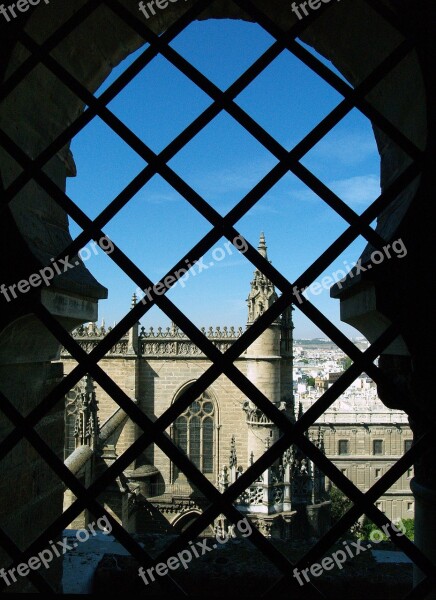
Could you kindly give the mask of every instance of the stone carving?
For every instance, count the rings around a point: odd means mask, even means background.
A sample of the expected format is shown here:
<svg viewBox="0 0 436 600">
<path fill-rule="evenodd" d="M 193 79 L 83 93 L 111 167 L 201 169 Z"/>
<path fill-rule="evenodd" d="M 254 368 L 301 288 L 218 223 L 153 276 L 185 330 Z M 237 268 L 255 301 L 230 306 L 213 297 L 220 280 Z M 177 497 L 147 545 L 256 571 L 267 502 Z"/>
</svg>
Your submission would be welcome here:
<svg viewBox="0 0 436 600">
<path fill-rule="evenodd" d="M 98 402 L 96 398 L 95 389 L 92 378 L 88 375 L 67 395 L 66 402 L 66 416 L 74 418 L 74 434 L 76 448 L 85 445 L 93 446 L 99 433 L 98 410 Z"/>
<path fill-rule="evenodd" d="M 174 325 L 165 329 L 158 327 L 156 331 L 152 326 L 147 331 L 143 326 L 138 333 L 140 356 L 203 356 L 202 352 L 178 327 Z M 73 337 L 88 354 L 97 347 L 99 343 L 112 329 L 111 327 L 106 328 L 104 324 L 100 327 L 95 322 L 79 327 L 72 333 Z M 215 329 L 211 327 L 207 330 L 202 327 L 201 332 L 223 353 L 229 349 L 235 340 L 242 336 L 243 332 L 242 326 L 238 328 L 225 326 L 221 329 L 218 325 Z M 120 355 L 128 353 L 128 335 L 126 334 L 109 350 L 108 355 Z M 62 347 L 61 355 L 68 356 L 68 352 Z"/>
<path fill-rule="evenodd" d="M 247 416 L 247 424 L 252 426 L 267 427 L 273 427 L 274 424 L 255 404 L 248 400 L 244 402 L 243 409 Z"/>
<path fill-rule="evenodd" d="M 238 504 L 245 505 L 258 505 L 262 504 L 263 500 L 263 486 L 256 486 L 252 485 L 246 490 L 243 493 L 238 499 Z"/>
</svg>

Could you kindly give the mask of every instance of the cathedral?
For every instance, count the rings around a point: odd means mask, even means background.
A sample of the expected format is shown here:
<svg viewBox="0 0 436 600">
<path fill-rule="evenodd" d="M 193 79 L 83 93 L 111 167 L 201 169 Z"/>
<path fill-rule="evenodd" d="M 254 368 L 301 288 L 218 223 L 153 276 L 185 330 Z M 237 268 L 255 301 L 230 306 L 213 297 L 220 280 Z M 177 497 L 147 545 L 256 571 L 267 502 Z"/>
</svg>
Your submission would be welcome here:
<svg viewBox="0 0 436 600">
<path fill-rule="evenodd" d="M 176 419 L 168 432 L 174 442 L 220 491 L 225 491 L 243 471 L 261 456 L 280 437 L 279 429 L 223 374 Z M 159 418 L 173 402 L 209 368 L 210 360 L 175 326 L 146 330 L 137 323 L 98 364 L 150 419 Z M 330 504 L 323 473 L 297 448 L 292 447 L 238 498 L 235 505 L 267 537 L 290 539 L 317 537 L 327 530 L 330 520 Z M 99 499 L 111 513 L 129 532 L 140 533 L 181 531 L 200 515 L 209 502 L 155 444 L 145 450 Z M 92 448 L 92 457 L 75 466 L 75 473 L 88 483 L 127 449 L 142 432 L 100 387 L 87 376 L 66 398 L 66 434 L 65 455 L 66 463 L 79 446 Z M 293 421 L 296 417 L 293 394 L 292 318 L 290 307 L 234 363 L 260 391 Z M 247 281 L 248 299 L 247 328 L 277 299 L 273 284 L 256 269 L 251 284 Z M 211 327 L 202 331 L 223 353 L 243 332 L 243 327 Z M 74 331 L 74 338 L 87 352 L 91 351 L 108 331 L 90 323 Z M 75 362 L 64 349 L 60 355 L 66 375 L 75 367 Z M 322 431 L 312 429 L 313 442 L 323 450 Z M 258 249 L 264 258 L 268 258 L 265 237 L 261 234 Z M 88 516 L 82 515 L 72 526 L 83 526 Z M 215 530 L 226 525 L 222 515 L 215 523 Z M 65 506 L 70 505 L 72 498 L 69 492 L 65 494 Z M 214 535 L 211 526 L 204 534 Z"/>
</svg>

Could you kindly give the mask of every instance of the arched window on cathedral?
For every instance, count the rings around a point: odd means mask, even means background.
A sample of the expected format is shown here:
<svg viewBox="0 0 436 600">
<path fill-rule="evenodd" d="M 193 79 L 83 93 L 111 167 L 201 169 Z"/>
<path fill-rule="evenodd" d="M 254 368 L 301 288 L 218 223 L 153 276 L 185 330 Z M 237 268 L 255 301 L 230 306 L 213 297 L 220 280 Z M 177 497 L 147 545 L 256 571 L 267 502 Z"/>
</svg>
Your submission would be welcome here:
<svg viewBox="0 0 436 600">
<path fill-rule="evenodd" d="M 214 437 L 216 413 L 214 403 L 210 395 L 206 391 L 185 410 L 175 421 L 173 431 L 173 437 L 175 442 L 187 455 L 194 464 L 206 475 L 214 475 L 215 441 Z M 174 467 L 174 479 L 184 474 L 175 466 Z"/>
</svg>

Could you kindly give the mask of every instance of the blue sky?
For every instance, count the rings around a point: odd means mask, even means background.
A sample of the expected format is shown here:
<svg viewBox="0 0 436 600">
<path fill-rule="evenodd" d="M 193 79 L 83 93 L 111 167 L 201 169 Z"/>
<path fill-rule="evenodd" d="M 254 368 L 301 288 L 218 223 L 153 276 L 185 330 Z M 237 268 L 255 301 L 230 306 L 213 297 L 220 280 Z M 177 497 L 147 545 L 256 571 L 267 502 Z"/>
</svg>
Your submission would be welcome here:
<svg viewBox="0 0 436 600">
<path fill-rule="evenodd" d="M 265 232 L 270 261 L 292 281 L 296 278 L 346 229 L 348 225 L 292 174 L 288 173 L 235 227 L 256 247 L 261 230 Z M 158 281 L 185 253 L 211 229 L 211 225 L 159 176 L 155 176 L 103 230 L 154 281 Z M 226 113 L 222 113 L 170 161 L 169 165 L 224 216 L 278 161 Z M 289 150 L 341 101 L 342 97 L 285 50 L 235 101 Z M 211 103 L 211 99 L 161 56 L 156 58 L 108 107 L 156 152 L 160 151 Z M 369 121 L 355 109 L 303 159 L 302 163 L 360 214 L 379 194 L 379 157 Z M 99 119 L 95 119 L 71 144 L 79 175 L 67 181 L 67 193 L 90 217 L 95 218 L 145 165 L 144 161 Z M 249 23 L 219 20 L 192 23 L 171 45 L 223 90 L 274 42 L 259 26 Z M 253 267 L 243 255 L 226 253 L 226 257 L 207 270 L 170 290 L 168 297 L 199 326 L 244 326 L 246 322 L 246 304 Z M 109 299 L 100 303 L 99 318 L 111 325 L 126 313 L 136 285 L 102 252 L 88 260 L 87 266 L 97 279 L 109 289 Z M 350 337 L 361 334 L 339 321 L 339 303 L 325 290 L 318 296 L 310 296 L 311 301 Z M 354 265 L 366 243 L 361 237 L 324 274 L 329 275 L 346 263 Z M 317 337 L 321 332 L 296 310 L 294 314 L 296 337 Z M 154 307 L 142 320 L 142 325 L 167 326 L 169 320 Z M 143 49 L 118 66 L 97 93 L 101 93 Z M 73 238 L 81 231 L 74 222 L 69 222 Z M 204 263 L 213 262 L 208 255 Z M 225 248 L 223 240 L 216 245 Z"/>
</svg>

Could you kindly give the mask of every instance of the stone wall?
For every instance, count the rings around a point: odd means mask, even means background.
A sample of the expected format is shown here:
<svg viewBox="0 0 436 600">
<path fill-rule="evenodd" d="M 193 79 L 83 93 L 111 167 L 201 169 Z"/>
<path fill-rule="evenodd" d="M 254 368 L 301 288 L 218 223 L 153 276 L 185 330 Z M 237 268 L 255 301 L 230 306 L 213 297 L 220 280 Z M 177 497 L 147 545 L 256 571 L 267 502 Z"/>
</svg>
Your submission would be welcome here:
<svg viewBox="0 0 436 600">
<path fill-rule="evenodd" d="M 206 358 L 192 358 L 180 359 L 121 357 L 106 357 L 99 363 L 102 368 L 130 398 L 137 398 L 139 407 L 149 416 L 160 417 L 173 402 L 183 388 L 200 377 L 211 364 Z M 236 435 L 236 445 L 239 463 L 247 466 L 247 437 L 246 416 L 242 408 L 245 397 L 235 385 L 224 376 L 220 376 L 208 390 L 216 403 L 215 439 L 216 443 L 214 484 L 219 468 L 228 463 L 232 435 Z M 146 450 L 146 460 L 158 468 L 166 482 L 171 482 L 170 461 L 157 446 L 153 445 Z M 99 420 L 102 425 L 119 406 L 96 384 L 96 394 L 99 405 Z M 117 443 L 118 456 L 134 442 L 137 429 L 129 419 Z M 64 357 L 64 366 L 66 375 L 74 368 L 75 362 Z M 240 359 L 235 363 L 245 375 L 246 372 L 246 360 Z"/>
</svg>

